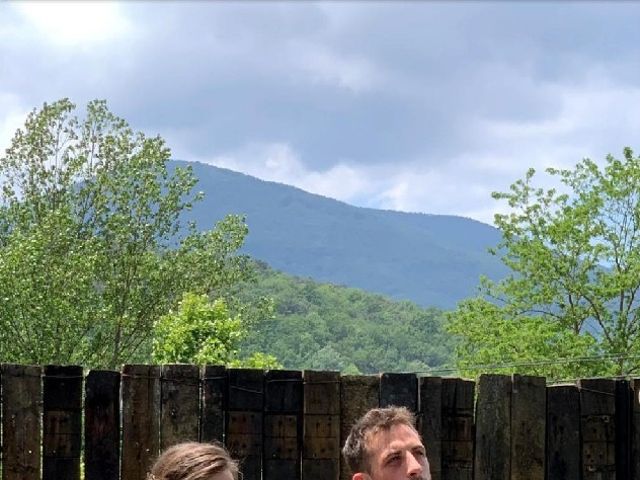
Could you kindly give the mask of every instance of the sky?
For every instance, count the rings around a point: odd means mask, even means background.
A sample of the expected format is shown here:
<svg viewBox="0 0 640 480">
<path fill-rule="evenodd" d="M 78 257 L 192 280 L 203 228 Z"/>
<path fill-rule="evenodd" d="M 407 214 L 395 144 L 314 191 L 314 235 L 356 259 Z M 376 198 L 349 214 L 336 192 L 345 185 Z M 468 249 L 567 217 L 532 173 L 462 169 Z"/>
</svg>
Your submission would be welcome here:
<svg viewBox="0 0 640 480">
<path fill-rule="evenodd" d="M 640 150 L 640 2 L 552 1 L 521 2 L 349 1 L 304 2 L 224 1 L 29 2 L 0 0 L 0 148 L 4 149 L 30 109 L 66 96 L 81 108 L 92 98 L 106 99 L 111 110 L 148 135 L 161 135 L 173 151 L 173 158 L 208 163 L 290 185 L 360 206 L 415 212 L 460 215 L 492 224 L 493 214 L 506 208 L 491 198 L 491 191 L 505 191 L 530 168 L 571 167 L 586 156 L 602 163 L 607 153 L 620 156 L 625 145 Z"/>
</svg>

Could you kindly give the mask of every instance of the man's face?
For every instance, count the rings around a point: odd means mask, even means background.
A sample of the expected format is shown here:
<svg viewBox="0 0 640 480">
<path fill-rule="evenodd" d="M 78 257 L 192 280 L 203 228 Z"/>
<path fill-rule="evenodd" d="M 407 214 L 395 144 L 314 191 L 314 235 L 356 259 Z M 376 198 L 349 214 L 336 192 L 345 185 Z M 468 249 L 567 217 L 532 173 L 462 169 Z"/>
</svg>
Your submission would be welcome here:
<svg viewBox="0 0 640 480">
<path fill-rule="evenodd" d="M 393 426 L 388 430 L 382 430 L 372 435 L 369 440 L 369 455 L 370 475 L 363 473 L 355 475 L 353 480 L 431 480 L 429 465 L 426 455 L 425 448 L 415 430 L 407 425 L 399 424 Z"/>
</svg>

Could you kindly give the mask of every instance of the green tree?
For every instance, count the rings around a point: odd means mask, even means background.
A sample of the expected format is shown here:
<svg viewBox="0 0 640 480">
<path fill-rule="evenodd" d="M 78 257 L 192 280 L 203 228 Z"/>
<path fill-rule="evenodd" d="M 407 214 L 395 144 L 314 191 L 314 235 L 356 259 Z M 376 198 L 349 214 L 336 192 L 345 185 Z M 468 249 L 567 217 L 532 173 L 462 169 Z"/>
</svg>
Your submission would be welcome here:
<svg viewBox="0 0 640 480">
<path fill-rule="evenodd" d="M 274 357 L 257 352 L 245 359 L 240 358 L 239 353 L 240 342 L 247 336 L 247 326 L 239 313 L 232 315 L 224 299 L 218 299 L 211 303 L 206 295 L 198 295 L 186 292 L 176 311 L 163 316 L 155 323 L 152 356 L 155 363 L 186 363 L 227 365 L 236 367 L 241 366 L 256 368 L 275 368 L 280 366 Z"/>
<path fill-rule="evenodd" d="M 44 363 L 81 363 L 88 366 L 114 366 L 127 361 L 148 361 L 154 322 L 176 305 L 186 290 L 226 299 L 234 309 L 232 287 L 252 275 L 246 258 L 236 254 L 248 230 L 242 218 L 231 215 L 206 232 L 198 233 L 194 225 L 185 225 L 180 217 L 201 195 L 192 191 L 197 181 L 189 168 L 169 168 L 170 152 L 162 139 L 134 132 L 125 121 L 110 113 L 104 101 L 89 102 L 84 118 L 78 118 L 72 103 L 66 98 L 31 112 L 0 160 L 0 339 L 1 361 Z"/>
<path fill-rule="evenodd" d="M 479 371 L 473 365 L 518 363 L 507 368 L 511 371 L 534 372 L 557 378 L 590 375 L 627 375 L 637 373 L 640 366 L 640 159 L 627 147 L 621 160 L 609 155 L 603 167 L 586 158 L 572 169 L 547 169 L 548 174 L 558 181 L 558 190 L 533 187 L 534 170 L 529 170 L 524 178 L 514 183 L 508 192 L 492 194 L 495 199 L 507 201 L 511 212 L 495 216 L 495 222 L 504 237 L 493 254 L 499 254 L 512 273 L 505 279 L 497 283 L 482 279 L 480 297 L 462 302 L 449 316 L 449 330 L 462 338 L 458 350 L 458 366 L 464 371 L 472 373 Z"/>
</svg>

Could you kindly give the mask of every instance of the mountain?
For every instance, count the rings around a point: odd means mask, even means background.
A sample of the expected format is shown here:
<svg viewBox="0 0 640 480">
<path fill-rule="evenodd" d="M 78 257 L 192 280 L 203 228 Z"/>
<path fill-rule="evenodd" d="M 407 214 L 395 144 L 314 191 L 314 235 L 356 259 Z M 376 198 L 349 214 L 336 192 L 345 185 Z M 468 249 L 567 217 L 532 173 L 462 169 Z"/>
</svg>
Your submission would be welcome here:
<svg viewBox="0 0 640 480">
<path fill-rule="evenodd" d="M 205 193 L 204 200 L 194 205 L 189 217 L 201 228 L 211 228 L 215 222 L 230 213 L 244 214 L 250 231 L 243 251 L 277 269 L 295 275 L 385 294 L 395 299 L 410 300 L 424 306 L 451 308 L 460 300 L 474 294 L 481 274 L 494 279 L 502 277 L 507 271 L 499 259 L 489 254 L 487 248 L 495 246 L 500 238 L 499 231 L 493 227 L 471 219 L 453 216 L 398 212 L 357 207 L 279 183 L 265 181 L 243 174 L 205 164 L 174 161 L 176 165 L 191 165 L 200 183 L 195 187 Z"/>
</svg>

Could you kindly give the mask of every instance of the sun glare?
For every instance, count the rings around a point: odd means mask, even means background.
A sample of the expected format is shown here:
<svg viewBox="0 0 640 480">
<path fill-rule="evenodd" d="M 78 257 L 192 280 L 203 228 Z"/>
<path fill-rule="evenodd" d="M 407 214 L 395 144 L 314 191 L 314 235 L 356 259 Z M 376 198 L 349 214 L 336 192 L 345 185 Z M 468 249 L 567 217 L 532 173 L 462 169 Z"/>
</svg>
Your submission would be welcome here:
<svg viewBox="0 0 640 480">
<path fill-rule="evenodd" d="M 105 41 L 123 34 L 127 27 L 128 23 L 122 14 L 120 6 L 116 3 L 99 1 L 94 2 L 68 1 L 27 1 L 14 3 L 15 8 L 23 15 L 28 22 L 54 42 L 64 44 L 72 44 L 89 43 Z"/>
</svg>

